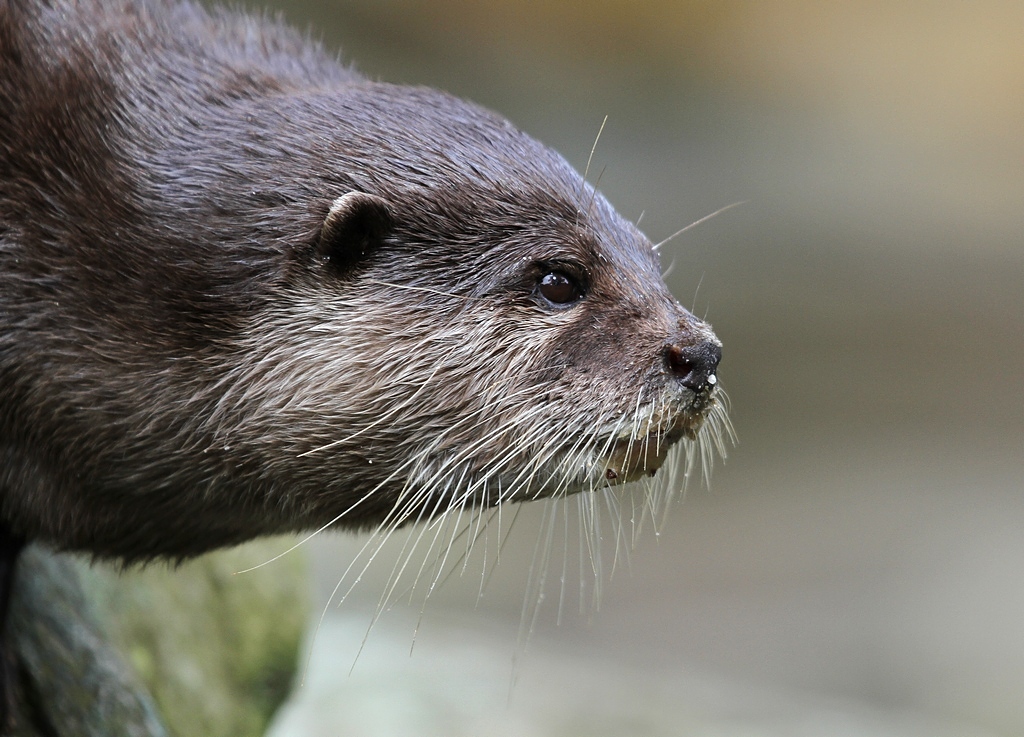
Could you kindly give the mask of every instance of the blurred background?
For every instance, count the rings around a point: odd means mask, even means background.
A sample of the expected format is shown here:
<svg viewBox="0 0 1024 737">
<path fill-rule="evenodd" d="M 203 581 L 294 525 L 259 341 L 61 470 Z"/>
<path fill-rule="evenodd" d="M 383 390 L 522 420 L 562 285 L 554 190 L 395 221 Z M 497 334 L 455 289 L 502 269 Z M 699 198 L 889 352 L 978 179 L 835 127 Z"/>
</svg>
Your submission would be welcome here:
<svg viewBox="0 0 1024 737">
<path fill-rule="evenodd" d="M 730 395 L 739 443 L 715 469 L 710 490 L 694 482 L 658 534 L 642 535 L 628 562 L 604 582 L 600 608 L 544 606 L 531 637 L 521 637 L 524 594 L 543 509 L 525 508 L 482 598 L 478 568 L 433 593 L 427 606 L 399 604 L 381 616 L 366 636 L 391 566 L 372 567 L 341 607 L 330 607 L 315 639 L 304 683 L 273 728 L 275 737 L 337 735 L 1024 735 L 1024 192 L 1024 3 L 997 0 L 861 2 L 694 0 L 548 0 L 312 0 L 279 5 L 288 22 L 307 29 L 372 79 L 437 86 L 496 110 L 583 169 L 603 118 L 609 116 L 590 170 L 611 202 L 657 241 L 729 203 L 745 202 L 678 237 L 662 250 L 674 294 L 713 324 L 726 347 L 719 375 Z M 321 606 L 365 539 L 326 535 L 314 545 Z"/>
</svg>

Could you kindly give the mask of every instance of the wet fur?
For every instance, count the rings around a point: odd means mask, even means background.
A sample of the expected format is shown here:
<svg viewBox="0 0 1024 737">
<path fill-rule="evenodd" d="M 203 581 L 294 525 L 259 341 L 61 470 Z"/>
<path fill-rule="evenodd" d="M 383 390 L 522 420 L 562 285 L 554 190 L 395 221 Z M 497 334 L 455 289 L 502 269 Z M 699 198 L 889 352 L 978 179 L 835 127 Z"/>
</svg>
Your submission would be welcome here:
<svg viewBox="0 0 1024 737">
<path fill-rule="evenodd" d="M 367 82 L 294 33 L 278 24 L 182 3 L 0 1 L 0 517 L 15 535 L 128 561 L 185 557 L 268 533 L 336 526 L 390 529 L 457 509 L 608 487 L 601 459 L 624 433 L 636 444 L 669 442 L 663 431 L 681 414 L 710 415 L 720 434 L 728 430 L 719 392 L 683 390 L 665 364 L 666 346 L 717 343 L 709 327 L 685 311 L 666 289 L 650 242 L 556 154 L 489 112 L 436 91 Z M 358 253 L 321 242 L 332 203 L 348 192 L 369 193 L 385 204 L 380 232 L 370 230 Z M 537 281 L 550 267 L 565 270 L 586 286 L 584 300 L 562 309 L 537 294 Z"/>
</svg>

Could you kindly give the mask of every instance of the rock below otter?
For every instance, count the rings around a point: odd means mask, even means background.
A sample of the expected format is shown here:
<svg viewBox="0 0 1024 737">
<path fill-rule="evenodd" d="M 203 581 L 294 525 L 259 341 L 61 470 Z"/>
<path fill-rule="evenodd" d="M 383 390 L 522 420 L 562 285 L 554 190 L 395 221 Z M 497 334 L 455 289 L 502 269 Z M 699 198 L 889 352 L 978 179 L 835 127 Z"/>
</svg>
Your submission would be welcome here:
<svg viewBox="0 0 1024 737">
<path fill-rule="evenodd" d="M 272 566 L 241 575 L 232 574 L 266 561 L 281 550 L 281 540 L 272 540 L 202 557 L 171 571 L 163 564 L 125 572 L 32 547 L 20 563 L 9 633 L 15 645 L 19 674 L 16 735 L 137 735 L 141 737 L 201 735 L 205 737 L 259 735 L 288 692 L 297 661 L 298 647 L 308 614 L 308 580 L 304 555 L 293 552 Z"/>
</svg>

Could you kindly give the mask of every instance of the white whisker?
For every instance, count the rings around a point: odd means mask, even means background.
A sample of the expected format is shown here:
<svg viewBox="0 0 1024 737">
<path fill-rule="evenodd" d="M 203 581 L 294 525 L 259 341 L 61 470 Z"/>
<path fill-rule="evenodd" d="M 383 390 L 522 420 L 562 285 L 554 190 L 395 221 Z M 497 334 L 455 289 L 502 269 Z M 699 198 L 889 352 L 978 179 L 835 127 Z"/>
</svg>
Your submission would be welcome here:
<svg viewBox="0 0 1024 737">
<path fill-rule="evenodd" d="M 747 202 L 747 200 L 735 202 L 725 206 L 699 219 L 680 229 L 671 235 L 654 245 L 653 248 L 656 252 L 664 245 L 678 236 L 698 226 L 724 212 Z"/>
</svg>

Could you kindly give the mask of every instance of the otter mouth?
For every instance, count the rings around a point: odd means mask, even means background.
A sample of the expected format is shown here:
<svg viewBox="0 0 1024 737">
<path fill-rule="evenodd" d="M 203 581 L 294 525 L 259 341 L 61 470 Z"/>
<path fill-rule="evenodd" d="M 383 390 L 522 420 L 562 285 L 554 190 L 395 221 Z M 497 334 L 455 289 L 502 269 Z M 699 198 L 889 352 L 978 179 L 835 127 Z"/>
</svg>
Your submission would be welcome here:
<svg viewBox="0 0 1024 737">
<path fill-rule="evenodd" d="M 653 477 L 667 459 L 673 446 L 684 438 L 694 442 L 715 402 L 708 393 L 698 396 L 686 410 L 664 413 L 654 413 L 636 426 L 625 429 L 613 440 L 609 451 L 603 460 L 603 473 L 605 481 L 610 485 L 621 485 L 647 477 Z"/>
<path fill-rule="evenodd" d="M 528 501 L 548 497 L 559 497 L 627 484 L 652 477 L 664 466 L 672 468 L 679 457 L 679 441 L 686 440 L 696 443 L 685 450 L 687 466 L 693 459 L 692 451 L 699 450 L 701 463 L 710 463 L 712 447 L 725 456 L 724 443 L 735 437 L 727 416 L 726 396 L 718 388 L 710 387 L 702 392 L 664 392 L 660 398 L 635 407 L 632 413 L 605 422 L 585 441 L 541 455 L 530 449 L 524 464 L 514 463 L 497 476 L 486 477 L 502 490 L 499 501 Z M 483 506 L 494 505 L 494 497 L 481 499 Z"/>
</svg>

